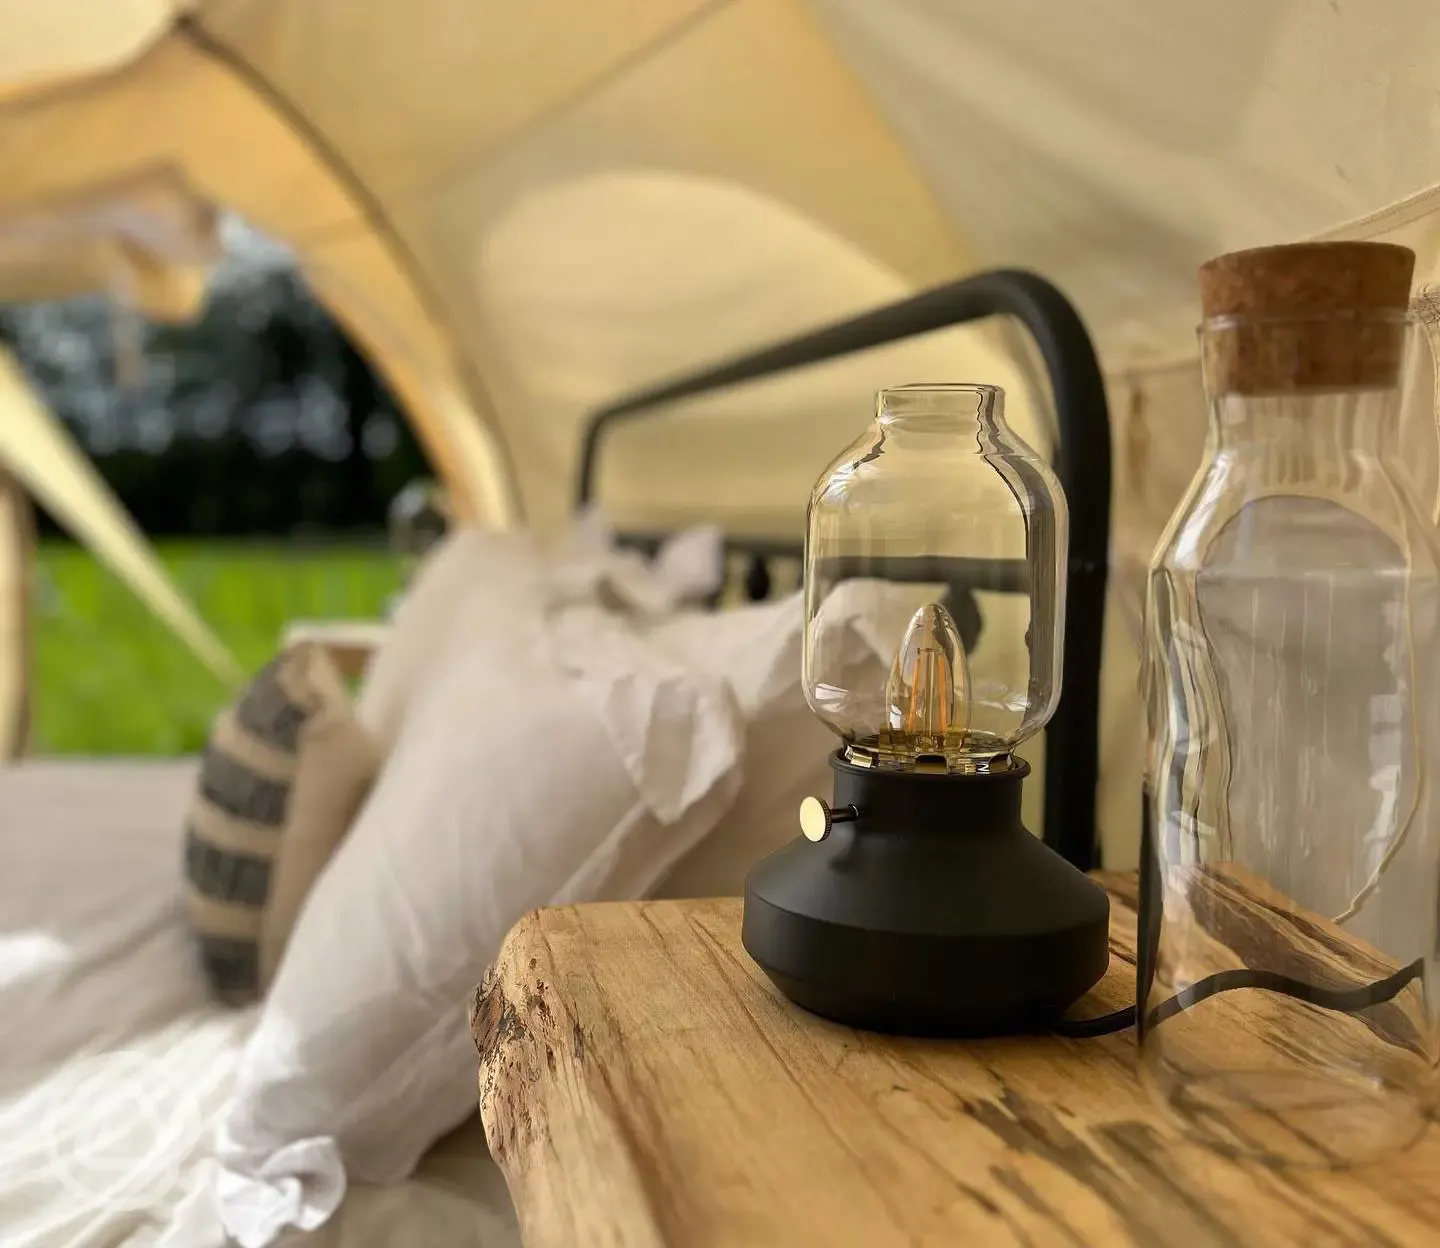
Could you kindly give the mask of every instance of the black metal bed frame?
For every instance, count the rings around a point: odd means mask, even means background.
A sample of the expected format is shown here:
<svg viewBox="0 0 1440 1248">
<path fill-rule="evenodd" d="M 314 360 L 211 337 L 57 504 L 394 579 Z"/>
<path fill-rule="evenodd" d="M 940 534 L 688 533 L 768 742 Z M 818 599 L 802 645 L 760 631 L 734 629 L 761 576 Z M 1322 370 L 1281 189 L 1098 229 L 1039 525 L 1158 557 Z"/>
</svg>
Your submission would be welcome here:
<svg viewBox="0 0 1440 1248">
<path fill-rule="evenodd" d="M 1099 771 L 1100 684 L 1111 504 L 1111 434 L 1104 384 L 1096 352 L 1077 311 L 1057 288 L 1034 273 L 1010 269 L 984 272 L 779 343 L 623 399 L 594 413 L 587 422 L 576 497 L 581 508 L 594 502 L 598 454 L 603 437 L 618 423 L 654 414 L 665 405 L 971 321 L 1004 314 L 1018 320 L 1033 337 L 1048 372 L 1059 429 L 1053 463 L 1070 505 L 1070 532 L 1062 693 L 1046 737 L 1044 840 L 1082 870 L 1098 865 L 1095 800 Z M 764 557 L 801 555 L 799 543 L 735 540 L 728 546 L 756 556 L 761 573 L 752 577 L 752 597 L 765 596 Z M 653 545 L 654 535 L 629 535 L 636 545 Z"/>
</svg>

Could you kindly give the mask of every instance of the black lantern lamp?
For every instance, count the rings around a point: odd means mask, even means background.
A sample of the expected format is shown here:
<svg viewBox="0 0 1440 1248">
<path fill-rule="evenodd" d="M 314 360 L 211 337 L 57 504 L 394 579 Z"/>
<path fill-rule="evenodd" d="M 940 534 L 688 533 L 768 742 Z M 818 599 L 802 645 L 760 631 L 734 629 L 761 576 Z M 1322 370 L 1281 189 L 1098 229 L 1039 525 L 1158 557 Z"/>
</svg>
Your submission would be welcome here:
<svg viewBox="0 0 1440 1248">
<path fill-rule="evenodd" d="M 1002 391 L 984 385 L 933 385 L 882 390 L 875 422 L 824 472 L 810 500 L 805 556 L 804 686 L 811 709 L 840 736 L 832 800 L 808 797 L 799 811 L 802 836 L 758 864 L 747 878 L 743 930 L 745 949 L 784 993 L 816 1014 L 870 1029 L 918 1034 L 981 1035 L 1045 1028 L 1100 979 L 1108 959 L 1108 902 L 1102 890 L 1022 826 L 1020 793 L 1030 769 L 1015 750 L 1044 726 L 1055 709 L 1061 682 L 1068 520 L 1065 497 L 1053 472 L 1004 422 Z"/>
</svg>

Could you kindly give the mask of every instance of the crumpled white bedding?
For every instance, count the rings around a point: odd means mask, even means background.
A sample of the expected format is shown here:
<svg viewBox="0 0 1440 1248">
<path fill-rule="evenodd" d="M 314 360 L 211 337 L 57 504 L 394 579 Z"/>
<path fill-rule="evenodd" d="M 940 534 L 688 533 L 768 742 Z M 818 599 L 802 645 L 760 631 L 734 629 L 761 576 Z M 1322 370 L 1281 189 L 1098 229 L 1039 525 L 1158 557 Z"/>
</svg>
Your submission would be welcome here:
<svg viewBox="0 0 1440 1248">
<path fill-rule="evenodd" d="M 194 777 L 194 761 L 124 761 L 35 761 L 0 769 L 0 1245 L 4 1248 L 222 1248 L 210 1155 L 215 1122 L 229 1101 L 234 1067 L 255 1015 L 210 1002 L 182 923 L 179 894 L 182 824 Z M 286 1241 L 311 1248 L 370 1248 L 399 1243 L 416 1248 L 509 1248 L 518 1243 L 512 1207 L 474 1122 L 435 1149 L 416 1178 L 387 1189 L 355 1188 L 323 1232 Z"/>
</svg>

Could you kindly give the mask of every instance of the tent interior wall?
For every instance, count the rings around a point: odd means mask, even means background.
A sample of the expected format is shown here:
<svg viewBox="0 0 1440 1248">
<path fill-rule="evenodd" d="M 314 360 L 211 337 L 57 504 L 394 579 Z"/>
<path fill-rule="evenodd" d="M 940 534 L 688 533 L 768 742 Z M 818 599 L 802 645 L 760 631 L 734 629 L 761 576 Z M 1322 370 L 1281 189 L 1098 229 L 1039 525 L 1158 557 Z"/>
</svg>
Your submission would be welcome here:
<svg viewBox="0 0 1440 1248">
<path fill-rule="evenodd" d="M 0 299 L 36 298 L 104 287 L 161 316 L 193 308 L 206 257 L 204 215 L 230 209 L 292 249 L 312 288 L 386 376 L 464 520 L 553 532 L 570 512 L 583 423 L 590 412 L 632 390 L 982 268 L 1020 264 L 1054 280 L 1081 309 L 1105 363 L 1115 435 L 1112 606 L 1106 624 L 1100 815 L 1110 865 L 1135 861 L 1141 733 L 1134 697 L 1140 570 L 1199 457 L 1206 426 L 1193 341 L 1195 263 L 1223 249 L 1334 233 L 1404 242 L 1418 252 L 1416 309 L 1440 268 L 1440 136 L 1433 98 L 1440 9 L 1426 0 L 1392 0 L 1383 22 L 1364 0 L 1180 3 L 1158 16 L 1141 0 L 1074 6 L 993 0 L 603 0 L 500 6 L 456 0 L 192 0 L 53 0 L 41 22 L 1 2 Z M 705 520 L 740 535 L 794 539 L 817 471 L 866 418 L 877 385 L 945 377 L 1004 384 L 1020 431 L 1043 448 L 1053 437 L 1048 396 L 1025 347 L 1004 324 L 961 328 L 684 404 L 608 439 L 597 489 L 601 506 L 621 527 L 654 533 Z M 47 505 L 68 513 L 196 647 L 213 644 L 156 574 L 97 480 L 30 407 L 23 436 L 0 437 L 0 463 Z M 1403 432 L 1420 490 L 1437 497 L 1436 429 L 1429 360 L 1417 361 Z M 18 666 L 0 653 L 0 716 Z M 0 640 L 24 635 L 0 604 Z"/>
</svg>

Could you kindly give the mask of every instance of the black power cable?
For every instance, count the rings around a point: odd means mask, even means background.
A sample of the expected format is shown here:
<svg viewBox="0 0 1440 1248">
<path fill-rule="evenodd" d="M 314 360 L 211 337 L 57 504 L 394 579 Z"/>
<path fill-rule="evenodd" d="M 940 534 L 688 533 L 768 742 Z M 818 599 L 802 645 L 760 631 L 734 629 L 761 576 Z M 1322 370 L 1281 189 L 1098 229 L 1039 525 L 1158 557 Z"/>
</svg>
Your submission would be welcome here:
<svg viewBox="0 0 1440 1248">
<path fill-rule="evenodd" d="M 1254 988 L 1282 994 L 1330 1010 L 1349 1013 L 1390 1001 L 1423 973 L 1424 959 L 1418 959 L 1389 976 L 1371 983 L 1343 989 L 1324 988 L 1275 972 L 1235 969 L 1209 976 L 1164 1001 L 1146 1016 L 1146 1027 L 1152 1027 L 1218 993 L 1244 988 Z M 1116 1011 L 1091 1018 L 1063 1020 L 1052 1028 L 1054 1034 L 1067 1038 L 1088 1039 L 1124 1030 L 1136 1023 L 1136 1005 L 1130 1005 Z"/>
</svg>

